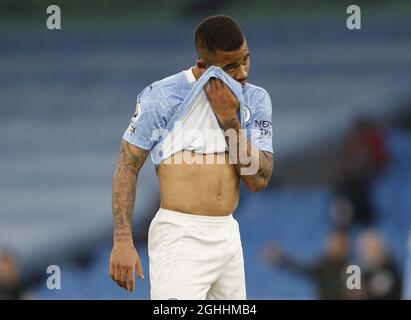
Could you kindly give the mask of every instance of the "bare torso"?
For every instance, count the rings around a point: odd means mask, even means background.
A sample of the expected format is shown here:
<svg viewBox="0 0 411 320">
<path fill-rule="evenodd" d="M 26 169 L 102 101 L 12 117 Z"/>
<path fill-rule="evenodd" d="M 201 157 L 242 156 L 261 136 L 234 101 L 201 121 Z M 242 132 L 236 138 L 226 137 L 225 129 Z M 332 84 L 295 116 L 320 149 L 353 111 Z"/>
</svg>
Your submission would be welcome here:
<svg viewBox="0 0 411 320">
<path fill-rule="evenodd" d="M 232 164 L 229 164 L 229 156 L 227 152 L 215 154 L 211 156 L 213 160 L 211 164 L 206 164 L 205 155 L 195 154 L 193 152 L 184 150 L 174 155 L 169 159 L 160 164 L 157 174 L 159 181 L 161 196 L 161 208 L 191 214 L 214 216 L 224 216 L 233 213 L 238 204 L 239 198 L 239 178 Z M 203 164 L 196 163 L 192 164 L 186 161 L 181 162 L 180 159 L 191 159 L 195 155 L 199 160 L 199 157 L 203 158 Z"/>
</svg>

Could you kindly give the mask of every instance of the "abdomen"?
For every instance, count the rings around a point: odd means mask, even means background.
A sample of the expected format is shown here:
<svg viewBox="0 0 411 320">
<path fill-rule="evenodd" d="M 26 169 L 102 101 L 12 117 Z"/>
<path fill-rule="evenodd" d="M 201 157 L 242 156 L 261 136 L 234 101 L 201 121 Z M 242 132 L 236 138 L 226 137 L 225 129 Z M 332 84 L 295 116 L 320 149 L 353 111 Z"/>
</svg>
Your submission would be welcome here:
<svg viewBox="0 0 411 320">
<path fill-rule="evenodd" d="M 218 216 L 231 214 L 236 209 L 239 199 L 239 178 L 232 164 L 229 164 L 229 157 L 228 153 L 223 153 L 208 155 L 196 154 L 189 151 L 182 151 L 163 161 L 160 165 L 157 172 L 160 184 L 161 200 L 161 207 L 167 209 L 187 213 L 202 215 Z"/>
</svg>

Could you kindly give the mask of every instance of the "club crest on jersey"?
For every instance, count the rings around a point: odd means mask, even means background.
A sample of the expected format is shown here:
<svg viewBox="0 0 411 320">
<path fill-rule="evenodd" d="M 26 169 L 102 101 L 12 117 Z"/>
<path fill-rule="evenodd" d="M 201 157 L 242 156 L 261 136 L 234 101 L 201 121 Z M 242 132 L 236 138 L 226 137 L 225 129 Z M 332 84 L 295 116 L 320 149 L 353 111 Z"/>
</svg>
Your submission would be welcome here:
<svg viewBox="0 0 411 320">
<path fill-rule="evenodd" d="M 244 105 L 242 109 L 243 115 L 243 117 L 244 123 L 250 122 L 249 121 L 251 117 L 251 113 L 250 109 L 246 106 Z"/>
</svg>

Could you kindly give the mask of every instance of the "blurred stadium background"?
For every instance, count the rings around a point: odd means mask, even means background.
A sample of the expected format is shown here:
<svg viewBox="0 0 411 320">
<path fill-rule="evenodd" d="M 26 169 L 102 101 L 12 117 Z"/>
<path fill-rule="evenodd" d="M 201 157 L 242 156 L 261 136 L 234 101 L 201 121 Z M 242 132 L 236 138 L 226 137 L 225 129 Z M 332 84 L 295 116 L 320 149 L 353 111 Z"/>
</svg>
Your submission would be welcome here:
<svg viewBox="0 0 411 320">
<path fill-rule="evenodd" d="M 220 0 L 198 1 L 122 1 L 104 0 L 62 1 L 28 0 L 22 1 L 0 0 L 0 258 L 0 292 L 5 297 L 15 296 L 37 299 L 149 299 L 149 280 L 137 281 L 136 293 L 130 294 L 117 287 L 109 277 L 108 270 L 112 239 L 111 180 L 122 134 L 134 109 L 136 96 L 147 84 L 192 66 L 196 59 L 192 32 L 201 19 L 212 14 L 228 14 L 238 20 L 248 40 L 251 53 L 250 82 L 266 88 L 272 97 L 275 168 L 270 187 L 256 195 L 243 189 L 239 207 L 235 214 L 240 224 L 244 250 L 248 299 L 323 299 L 318 289 L 318 277 L 305 277 L 273 262 L 280 254 L 271 252 L 271 260 L 264 254 L 267 244 L 272 243 L 301 264 L 312 265 L 318 263 L 323 255 L 331 231 L 343 224 L 349 235 L 349 264 L 361 264 L 361 234 L 370 226 L 382 236 L 387 255 L 398 270 L 398 280 L 384 274 L 371 284 L 377 293 L 388 290 L 390 281 L 400 283 L 400 293 L 384 297 L 411 298 L 411 256 L 407 244 L 411 223 L 411 1 L 355 1 L 362 9 L 362 30 L 350 31 L 345 28 L 347 1 L 238 1 Z M 380 136 L 386 162 L 365 183 L 373 209 L 373 220 L 366 223 L 347 222 L 350 210 L 336 205 L 335 176 L 342 173 L 339 166 L 348 142 L 357 137 L 352 125 L 365 118 Z M 147 276 L 149 272 L 146 243 L 148 225 L 159 204 L 157 181 L 152 163 L 147 161 L 139 179 L 134 217 L 136 242 Z M 51 4 L 58 4 L 62 11 L 62 30 L 49 31 L 46 27 L 46 7 Z M 46 268 L 52 264 L 60 265 L 62 272 L 62 290 L 48 290 Z M 7 294 L 4 283 L 7 278 L 17 277 L 16 295 Z M 373 167 L 372 159 L 361 163 L 360 178 Z M 11 267 L 19 272 L 13 276 L 7 269 Z M 335 211 L 343 217 L 336 222 Z"/>
</svg>

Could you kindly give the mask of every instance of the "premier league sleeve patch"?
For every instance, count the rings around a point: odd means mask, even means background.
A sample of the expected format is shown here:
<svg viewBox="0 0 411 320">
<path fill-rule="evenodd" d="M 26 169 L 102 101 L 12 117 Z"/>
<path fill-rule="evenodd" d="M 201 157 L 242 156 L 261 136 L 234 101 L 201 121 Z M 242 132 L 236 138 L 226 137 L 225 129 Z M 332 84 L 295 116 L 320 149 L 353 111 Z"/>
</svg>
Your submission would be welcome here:
<svg viewBox="0 0 411 320">
<path fill-rule="evenodd" d="M 141 114 L 141 103 L 139 102 L 137 102 L 135 111 L 132 117 L 131 122 L 134 123 L 140 118 Z"/>
<path fill-rule="evenodd" d="M 137 102 L 136 106 L 135 111 L 131 119 L 131 122 L 127 130 L 130 135 L 133 135 L 135 131 L 135 126 L 133 126 L 137 121 L 140 118 L 141 114 L 141 103 L 139 102 Z"/>
</svg>

